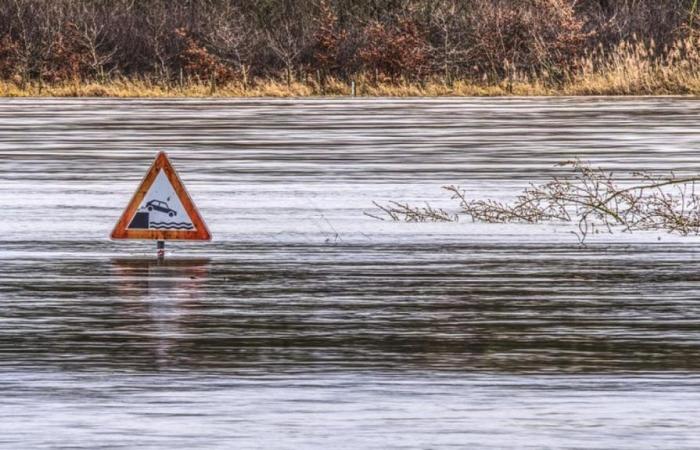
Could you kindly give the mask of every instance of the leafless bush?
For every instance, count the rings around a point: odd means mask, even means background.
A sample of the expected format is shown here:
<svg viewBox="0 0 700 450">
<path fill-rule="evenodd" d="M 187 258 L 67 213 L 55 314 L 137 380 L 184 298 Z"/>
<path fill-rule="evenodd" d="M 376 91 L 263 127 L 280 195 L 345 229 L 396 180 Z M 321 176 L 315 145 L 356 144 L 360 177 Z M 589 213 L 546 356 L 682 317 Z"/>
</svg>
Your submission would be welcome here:
<svg viewBox="0 0 700 450">
<path fill-rule="evenodd" d="M 469 70 L 469 63 L 474 66 L 473 55 L 480 50 L 474 46 L 464 46 L 469 39 L 467 34 L 468 30 L 466 26 L 469 9 L 467 3 L 457 0 L 438 1 L 434 9 L 430 11 L 429 27 L 432 31 L 432 39 L 427 40 L 430 47 L 430 59 L 434 73 L 441 73 L 444 79 L 448 84 L 452 82 L 456 74 L 463 72 L 465 67 Z"/>
<path fill-rule="evenodd" d="M 585 18 L 576 13 L 575 7 L 577 2 L 573 0 L 530 0 L 522 2 L 477 0 L 474 9 L 468 17 L 468 23 L 471 30 L 471 39 L 474 43 L 473 64 L 478 72 L 493 78 L 514 77 L 520 73 L 533 74 L 545 72 L 556 78 L 565 69 L 570 67 L 585 51 L 587 40 L 594 34 L 585 28 Z"/>
<path fill-rule="evenodd" d="M 602 232 L 652 230 L 685 235 L 700 234 L 700 196 L 696 192 L 695 186 L 700 177 L 678 177 L 673 173 L 663 176 L 642 172 L 633 172 L 626 184 L 616 180 L 613 173 L 599 168 L 595 168 L 578 160 L 561 164 L 572 169 L 571 176 L 564 178 L 556 177 L 544 184 L 533 184 L 522 192 L 513 202 L 506 203 L 490 199 L 469 199 L 460 187 L 452 185 L 443 187 L 459 205 L 460 211 L 474 221 L 488 223 L 532 223 L 554 222 L 575 224 L 577 237 L 582 244 L 588 235 Z M 453 217 L 441 210 L 442 214 L 435 214 L 430 206 L 418 208 L 392 201 L 387 207 L 374 203 L 387 218 L 397 221 L 421 222 L 426 221 L 455 221 Z"/>
<path fill-rule="evenodd" d="M 251 17 L 239 8 L 227 3 L 221 9 L 210 12 L 213 17 L 211 26 L 207 28 L 206 36 L 207 42 L 225 64 L 239 72 L 244 85 L 248 84 L 252 65 L 261 41 L 261 31 L 251 23 Z"/>
<path fill-rule="evenodd" d="M 109 28 L 113 23 L 117 9 L 104 4 L 86 3 L 76 3 L 71 14 L 75 19 L 75 27 L 76 39 L 82 50 L 85 60 L 84 64 L 88 67 L 92 75 L 104 80 L 109 71 L 105 71 L 105 67 L 111 64 L 118 49 L 110 39 Z"/>
</svg>

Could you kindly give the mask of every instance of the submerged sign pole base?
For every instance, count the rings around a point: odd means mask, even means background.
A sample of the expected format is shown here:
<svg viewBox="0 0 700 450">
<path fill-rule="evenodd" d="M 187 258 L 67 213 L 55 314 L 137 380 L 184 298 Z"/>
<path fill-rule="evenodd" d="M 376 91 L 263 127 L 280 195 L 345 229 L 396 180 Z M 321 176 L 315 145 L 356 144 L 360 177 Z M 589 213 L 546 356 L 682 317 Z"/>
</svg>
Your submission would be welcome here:
<svg viewBox="0 0 700 450">
<path fill-rule="evenodd" d="M 164 260 L 165 254 L 165 241 L 161 240 L 157 241 L 157 257 L 159 261 L 160 261 Z"/>
<path fill-rule="evenodd" d="M 158 259 L 164 258 L 165 246 L 165 240 L 211 240 L 211 235 L 203 219 L 174 168 L 170 162 L 165 152 L 160 152 L 152 164 L 117 223 L 111 234 L 111 239 L 125 239 L 156 240 Z"/>
</svg>

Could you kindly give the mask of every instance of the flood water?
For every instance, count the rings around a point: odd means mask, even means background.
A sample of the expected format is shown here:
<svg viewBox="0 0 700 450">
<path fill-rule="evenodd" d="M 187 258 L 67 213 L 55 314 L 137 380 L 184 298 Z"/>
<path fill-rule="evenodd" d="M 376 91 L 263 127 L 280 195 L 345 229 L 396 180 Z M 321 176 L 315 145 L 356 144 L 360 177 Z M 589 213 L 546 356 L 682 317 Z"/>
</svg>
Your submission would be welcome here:
<svg viewBox="0 0 700 450">
<path fill-rule="evenodd" d="M 700 238 L 647 233 L 592 236 L 583 248 L 566 227 L 557 225 L 485 225 L 468 222 L 409 224 L 378 221 L 362 214 L 376 201 L 399 200 L 454 208 L 441 186 L 460 183 L 471 196 L 510 199 L 529 183 L 563 172 L 555 163 L 577 157 L 614 170 L 673 170 L 680 174 L 700 172 L 700 100 L 674 99 L 591 99 L 367 100 L 1 100 L 0 113 L 0 446 L 7 448 L 490 448 L 699 448 L 700 437 Z M 167 151 L 213 234 L 212 243 L 168 243 L 166 261 L 158 264 L 152 241 L 110 242 L 108 235 L 158 150 Z"/>
</svg>

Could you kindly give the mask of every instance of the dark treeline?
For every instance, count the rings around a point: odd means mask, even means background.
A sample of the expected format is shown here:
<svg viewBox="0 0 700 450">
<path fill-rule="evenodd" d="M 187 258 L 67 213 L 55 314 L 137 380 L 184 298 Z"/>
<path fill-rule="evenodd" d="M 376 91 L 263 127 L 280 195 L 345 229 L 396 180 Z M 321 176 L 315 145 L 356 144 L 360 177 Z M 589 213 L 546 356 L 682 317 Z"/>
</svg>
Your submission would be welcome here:
<svg viewBox="0 0 700 450">
<path fill-rule="evenodd" d="M 55 82 L 70 80 L 102 80 L 118 77 L 138 77 L 164 82 L 190 80 L 223 83 L 236 80 L 245 84 L 255 76 L 292 80 L 333 76 L 345 80 L 361 74 L 376 80 L 498 80 L 515 71 L 547 76 L 553 81 L 574 69 L 585 55 L 606 50 L 624 41 L 653 41 L 658 49 L 692 33 L 697 0 L 284 0 L 1 0 L 0 5 L 0 77 L 9 80 Z"/>
</svg>

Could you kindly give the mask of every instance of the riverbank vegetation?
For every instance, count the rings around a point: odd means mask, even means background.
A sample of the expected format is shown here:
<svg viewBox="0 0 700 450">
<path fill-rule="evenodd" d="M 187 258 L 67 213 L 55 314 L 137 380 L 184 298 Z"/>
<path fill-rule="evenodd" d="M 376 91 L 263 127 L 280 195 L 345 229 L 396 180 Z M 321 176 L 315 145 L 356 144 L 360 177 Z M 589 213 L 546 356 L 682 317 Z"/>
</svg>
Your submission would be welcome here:
<svg viewBox="0 0 700 450">
<path fill-rule="evenodd" d="M 262 0 L 254 2 L 227 0 L 111 0 L 10 0 L 0 3 L 0 96 L 285 96 L 352 95 L 373 96 L 557 95 L 700 94 L 700 13 L 697 0 L 361 0 Z"/>
</svg>

